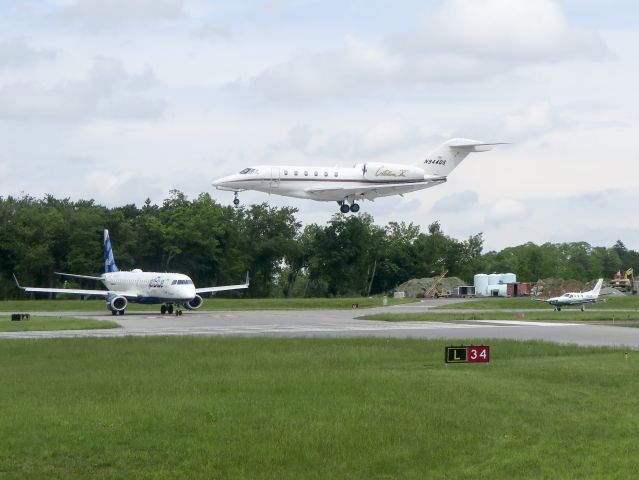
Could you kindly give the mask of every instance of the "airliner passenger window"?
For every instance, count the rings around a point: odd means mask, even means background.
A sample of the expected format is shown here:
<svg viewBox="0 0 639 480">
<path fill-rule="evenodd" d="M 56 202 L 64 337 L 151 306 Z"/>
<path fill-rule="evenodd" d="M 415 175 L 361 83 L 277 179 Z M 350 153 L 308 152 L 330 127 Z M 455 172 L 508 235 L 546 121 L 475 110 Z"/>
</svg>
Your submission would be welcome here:
<svg viewBox="0 0 639 480">
<path fill-rule="evenodd" d="M 298 171 L 294 171 L 294 175 L 297 176 L 298 175 Z"/>
<path fill-rule="evenodd" d="M 314 176 L 318 177 L 316 176 L 318 176 L 318 172 L 316 170 L 314 173 Z"/>
<path fill-rule="evenodd" d="M 308 171 L 305 171 L 304 174 L 304 176 L 308 176 Z"/>
<path fill-rule="evenodd" d="M 284 170 L 284 175 L 288 175 L 288 171 L 286 170 Z"/>
<path fill-rule="evenodd" d="M 328 177 L 328 172 L 325 171 L 324 174 L 325 177 Z"/>
<path fill-rule="evenodd" d="M 338 172 L 334 172 L 334 177 L 338 177 Z"/>
</svg>

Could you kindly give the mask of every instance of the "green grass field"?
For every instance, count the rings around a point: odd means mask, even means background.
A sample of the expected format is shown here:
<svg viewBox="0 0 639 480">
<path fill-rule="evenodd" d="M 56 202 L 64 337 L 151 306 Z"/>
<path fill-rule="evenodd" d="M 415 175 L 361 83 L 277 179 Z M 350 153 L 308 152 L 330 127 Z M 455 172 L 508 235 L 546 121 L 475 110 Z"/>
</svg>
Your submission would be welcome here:
<svg viewBox="0 0 639 480">
<path fill-rule="evenodd" d="M 68 330 L 102 329 L 109 328 L 120 328 L 116 322 L 85 319 L 81 319 L 69 317 L 37 316 L 31 316 L 30 320 L 20 321 L 11 321 L 10 316 L 6 315 L 0 315 L 0 332 L 35 331 Z"/>
<path fill-rule="evenodd" d="M 382 306 L 382 297 L 362 298 L 294 298 L 240 299 L 205 297 L 203 305 L 200 310 L 208 311 L 229 310 L 284 310 L 307 309 L 351 309 L 353 304 L 358 304 L 360 308 L 368 308 Z M 32 300 L 0 301 L 0 312 L 74 311 L 106 311 L 105 301 L 100 299 L 84 300 L 75 299 L 71 300 L 65 299 L 54 300 Z M 130 302 L 126 309 L 132 311 L 159 311 L 161 305 L 141 305 Z M 411 302 L 415 299 L 396 299 L 388 298 L 389 305 Z"/>
<path fill-rule="evenodd" d="M 434 308 L 441 309 L 451 308 L 458 309 L 552 309 L 553 307 L 545 302 L 539 301 L 534 301 L 529 298 L 521 297 L 523 298 L 494 298 L 480 299 L 447 306 L 439 306 Z M 607 301 L 594 304 L 589 304 L 585 307 L 589 310 L 606 309 L 639 309 L 639 295 L 631 296 L 611 296 L 605 297 Z M 569 309 L 578 307 L 565 307 Z"/>
<path fill-rule="evenodd" d="M 418 321 L 438 321 L 481 320 L 508 320 L 531 321 L 548 321 L 565 322 L 578 321 L 601 322 L 616 322 L 624 326 L 639 326 L 639 311 L 632 312 L 622 311 L 614 312 L 590 311 L 582 312 L 578 310 L 564 310 L 560 312 L 550 311 L 536 311 L 514 312 L 497 310 L 488 312 L 448 313 L 425 312 L 411 313 L 383 313 L 358 316 L 359 319 L 395 322 Z"/>
<path fill-rule="evenodd" d="M 634 478 L 639 468 L 639 445 L 637 441 L 639 386 L 636 381 L 639 353 L 632 351 L 626 360 L 623 350 L 569 347 L 533 342 L 490 341 L 492 362 L 486 365 L 444 365 L 444 341 L 367 339 L 184 338 L 129 338 L 115 339 L 3 340 L 0 355 L 2 390 L 0 410 L 0 478 L 121 478 L 154 479 L 196 478 L 270 479 L 513 478 Z"/>
</svg>

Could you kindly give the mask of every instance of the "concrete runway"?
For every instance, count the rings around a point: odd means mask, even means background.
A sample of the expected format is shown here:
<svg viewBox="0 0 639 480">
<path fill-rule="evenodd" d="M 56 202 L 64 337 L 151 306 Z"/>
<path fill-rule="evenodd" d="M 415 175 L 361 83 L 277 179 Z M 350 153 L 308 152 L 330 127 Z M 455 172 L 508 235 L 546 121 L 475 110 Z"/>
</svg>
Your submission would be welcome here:
<svg viewBox="0 0 639 480">
<path fill-rule="evenodd" d="M 622 346 L 639 350 L 639 328 L 571 323 L 489 320 L 438 322 L 404 322 L 400 323 L 360 320 L 354 318 L 366 314 L 385 312 L 418 312 L 433 308 L 432 300 L 400 306 L 355 310 L 231 311 L 187 311 L 181 317 L 149 312 L 130 312 L 123 316 L 114 317 L 108 312 L 34 312 L 34 315 L 69 316 L 102 320 L 116 320 L 123 328 L 99 330 L 79 330 L 0 333 L 0 339 L 21 338 L 121 337 L 126 336 L 178 336 L 193 335 L 216 336 L 222 335 L 308 337 L 358 337 L 480 339 L 498 338 L 524 340 L 536 339 L 569 344 L 609 346 Z M 439 299 L 435 304 L 443 305 Z"/>
</svg>

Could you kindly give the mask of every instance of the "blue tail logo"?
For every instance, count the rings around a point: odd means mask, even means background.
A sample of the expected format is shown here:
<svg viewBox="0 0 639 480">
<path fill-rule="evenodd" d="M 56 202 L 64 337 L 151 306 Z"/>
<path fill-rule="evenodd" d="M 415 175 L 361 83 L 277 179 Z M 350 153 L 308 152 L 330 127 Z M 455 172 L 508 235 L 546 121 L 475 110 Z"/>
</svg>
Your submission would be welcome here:
<svg viewBox="0 0 639 480">
<path fill-rule="evenodd" d="M 116 265 L 110 240 L 108 230 L 104 230 L 104 251 L 105 269 L 105 273 L 110 273 L 119 271 Z"/>
</svg>

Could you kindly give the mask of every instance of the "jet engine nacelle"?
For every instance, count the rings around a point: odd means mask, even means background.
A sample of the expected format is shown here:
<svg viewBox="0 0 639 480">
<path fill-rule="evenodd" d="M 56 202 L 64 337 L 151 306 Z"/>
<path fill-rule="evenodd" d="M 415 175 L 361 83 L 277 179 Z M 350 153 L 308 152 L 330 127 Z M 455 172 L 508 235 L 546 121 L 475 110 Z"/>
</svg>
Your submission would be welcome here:
<svg viewBox="0 0 639 480">
<path fill-rule="evenodd" d="M 107 297 L 106 301 L 106 305 L 109 310 L 113 312 L 121 312 L 125 310 L 128 304 L 127 298 L 117 295 Z"/>
<path fill-rule="evenodd" d="M 364 176 L 365 180 L 382 181 L 395 181 L 420 180 L 424 179 L 424 172 L 421 168 L 413 166 L 400 164 L 384 163 L 371 162 L 365 164 L 363 168 Z"/>
<path fill-rule="evenodd" d="M 203 300 L 201 296 L 197 295 L 195 295 L 195 297 L 191 300 L 190 301 L 185 303 L 184 305 L 187 309 L 191 310 L 195 310 L 200 308 L 203 304 Z"/>
</svg>

